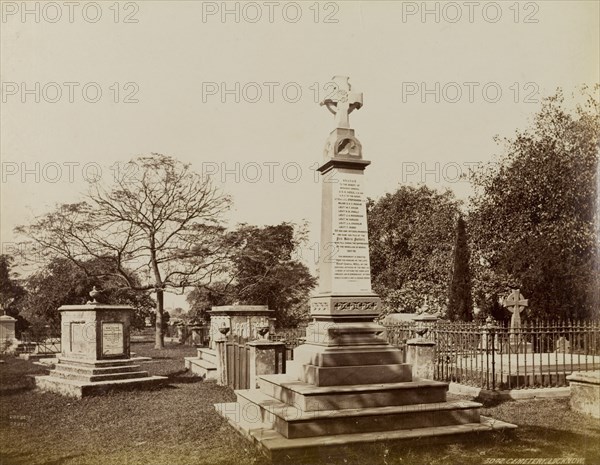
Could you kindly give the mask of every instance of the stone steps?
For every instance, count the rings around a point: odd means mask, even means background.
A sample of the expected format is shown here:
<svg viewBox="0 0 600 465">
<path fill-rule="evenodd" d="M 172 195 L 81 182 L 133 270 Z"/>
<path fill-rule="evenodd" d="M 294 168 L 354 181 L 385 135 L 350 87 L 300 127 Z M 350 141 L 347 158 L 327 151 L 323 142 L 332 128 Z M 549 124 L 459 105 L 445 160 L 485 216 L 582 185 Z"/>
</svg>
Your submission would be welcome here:
<svg viewBox="0 0 600 465">
<path fill-rule="evenodd" d="M 61 372 L 88 375 L 92 375 L 113 374 L 134 372 L 139 371 L 140 365 L 132 364 L 116 366 L 102 367 L 97 367 L 93 366 L 89 367 L 85 366 L 69 364 L 60 360 L 56 365 L 56 370 Z"/>
<path fill-rule="evenodd" d="M 133 358 L 127 359 L 118 359 L 96 360 L 76 359 L 60 357 L 59 364 L 64 364 L 74 366 L 93 368 L 96 367 L 114 367 L 127 366 L 132 364 L 143 359 L 150 359 L 146 357 Z"/>
<path fill-rule="evenodd" d="M 184 360 L 185 368 L 206 380 L 216 380 L 217 376 L 217 369 L 215 364 L 209 361 L 201 359 L 197 357 L 185 357 Z"/>
<path fill-rule="evenodd" d="M 479 410 L 481 404 L 469 401 L 445 402 L 425 404 L 332 410 L 304 411 L 279 401 L 257 390 L 236 390 L 238 402 L 227 405 L 232 409 L 239 408 L 238 418 L 244 417 L 247 422 L 261 423 L 263 427 L 273 429 L 287 438 L 294 438 L 383 431 L 453 425 L 480 422 Z"/>
<path fill-rule="evenodd" d="M 85 382 L 50 375 L 46 376 L 35 376 L 36 387 L 40 389 L 72 397 L 81 398 L 86 396 L 102 394 L 106 392 L 113 391 L 141 389 L 152 389 L 163 385 L 168 382 L 168 378 L 161 376 L 147 376 L 143 378 L 98 381 L 92 382 Z"/>
<path fill-rule="evenodd" d="M 215 350 L 214 349 L 204 348 L 198 348 L 197 351 L 197 358 L 216 364 L 217 355 Z"/>
<path fill-rule="evenodd" d="M 144 378 L 149 376 L 148 371 L 131 371 L 118 373 L 100 374 L 93 374 L 60 370 L 58 366 L 51 372 L 52 376 L 60 378 L 78 381 L 90 382 L 107 381 L 126 380 L 138 378 Z"/>
<path fill-rule="evenodd" d="M 261 375 L 259 379 L 260 389 L 263 393 L 279 401 L 296 406 L 303 411 L 347 409 L 358 406 L 362 408 L 445 402 L 448 384 L 443 382 L 424 380 L 396 383 L 365 384 L 359 385 L 318 387 L 304 382 L 295 380 L 288 375 Z"/>
<path fill-rule="evenodd" d="M 480 422 L 466 423 L 444 426 L 432 426 L 413 429 L 398 429 L 391 431 L 328 435 L 315 437 L 288 438 L 273 429 L 261 427 L 260 423 L 250 424 L 237 421 L 237 415 L 231 403 L 216 405 L 217 410 L 227 419 L 229 423 L 241 433 L 256 444 L 275 463 L 300 463 L 305 460 L 309 461 L 322 456 L 330 450 L 342 447 L 355 445 L 359 447 L 363 444 L 385 441 L 396 442 L 409 440 L 413 443 L 417 440 L 419 444 L 436 443 L 446 440 L 456 440 L 457 435 L 466 435 L 471 439 L 478 433 L 486 433 L 516 428 L 516 426 L 511 424 L 481 416 Z"/>
</svg>

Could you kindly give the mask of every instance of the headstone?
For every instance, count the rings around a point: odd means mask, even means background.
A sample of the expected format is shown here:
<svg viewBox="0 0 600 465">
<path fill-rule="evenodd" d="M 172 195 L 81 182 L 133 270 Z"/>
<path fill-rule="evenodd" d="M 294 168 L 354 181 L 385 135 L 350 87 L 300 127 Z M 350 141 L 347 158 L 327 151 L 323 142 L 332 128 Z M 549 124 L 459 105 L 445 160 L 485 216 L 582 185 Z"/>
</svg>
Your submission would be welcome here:
<svg viewBox="0 0 600 465">
<path fill-rule="evenodd" d="M 324 445 L 341 448 L 352 444 L 424 437 L 433 437 L 515 427 L 506 423 L 482 419 L 479 414 L 480 404 L 473 402 L 446 402 L 448 384 L 427 379 L 413 379 L 412 366 L 404 362 L 404 353 L 381 338 L 384 328 L 373 321 L 379 314 L 379 298 L 371 289 L 366 203 L 363 187 L 364 171 L 370 162 L 362 158 L 362 147 L 349 125 L 348 114 L 362 106 L 362 94 L 352 91 L 347 78 L 337 76 L 333 79 L 337 86 L 332 97 L 323 102 L 335 115 L 336 126 L 327 139 L 323 164 L 318 169 L 322 176 L 321 239 L 318 292 L 311 300 L 311 322 L 306 331 L 306 342 L 294 350 L 293 361 L 286 361 L 286 374 L 258 375 L 259 389 L 236 391 L 237 402 L 216 404 L 217 410 L 247 436 L 259 444 L 275 464 L 284 460 L 294 462 L 297 453 L 304 462 L 320 454 Z M 426 376 L 431 377 L 433 362 L 431 341 L 417 339 L 413 358 L 428 370 Z"/>
<path fill-rule="evenodd" d="M 486 318 L 485 325 L 481 326 L 481 341 L 479 345 L 478 349 L 487 352 L 493 351 L 496 352 L 501 350 L 501 346 L 499 340 L 498 328 L 495 321 L 491 315 Z"/>
<path fill-rule="evenodd" d="M 0 340 L 3 344 L 7 341 L 13 342 L 16 338 L 15 333 L 15 325 L 17 320 L 10 316 L 6 315 L 2 315 L 0 318 Z"/>
<path fill-rule="evenodd" d="M 162 384 L 167 378 L 160 376 L 150 376 L 147 371 L 141 370 L 138 364 L 141 359 L 132 359 L 130 351 L 130 325 L 133 308 L 129 306 L 100 304 L 94 300 L 84 305 L 64 305 L 58 309 L 61 316 L 61 351 L 54 370 L 47 376 L 36 376 L 36 385 L 40 389 L 75 397 L 81 397 L 100 393 L 110 390 L 134 387 L 149 387 Z M 99 291 L 91 291 L 90 296 L 97 296 Z"/>
<path fill-rule="evenodd" d="M 2 315 L 0 318 L 0 351 L 9 352 L 13 352 L 18 343 L 16 339 L 15 330 L 16 319 L 10 316 L 6 315 Z"/>
<path fill-rule="evenodd" d="M 509 335 L 510 349 L 511 352 L 522 353 L 527 353 L 531 352 L 531 343 L 527 343 L 524 339 L 521 333 L 522 329 L 521 320 L 521 313 L 525 310 L 528 305 L 528 300 L 521 294 L 519 289 L 515 289 L 502 301 L 502 305 L 507 308 L 511 312 L 510 331 Z"/>
<path fill-rule="evenodd" d="M 519 289 L 515 289 L 510 293 L 508 297 L 503 300 L 503 305 L 511 312 L 511 316 L 510 327 L 512 333 L 516 333 L 521 330 L 521 312 L 525 310 L 528 305 L 528 300 L 521 294 Z M 512 336 L 516 337 L 516 335 L 512 334 Z"/>
<path fill-rule="evenodd" d="M 558 353 L 571 353 L 571 344 L 569 340 L 563 336 L 562 336 L 557 339 L 555 352 Z"/>
</svg>

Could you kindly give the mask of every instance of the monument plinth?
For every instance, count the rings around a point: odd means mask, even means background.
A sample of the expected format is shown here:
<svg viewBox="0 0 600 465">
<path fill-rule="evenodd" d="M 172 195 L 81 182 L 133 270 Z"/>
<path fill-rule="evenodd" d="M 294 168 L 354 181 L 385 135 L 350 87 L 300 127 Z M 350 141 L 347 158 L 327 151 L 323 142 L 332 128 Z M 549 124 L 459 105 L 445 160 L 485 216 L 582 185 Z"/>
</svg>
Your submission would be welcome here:
<svg viewBox="0 0 600 465">
<path fill-rule="evenodd" d="M 36 376 L 36 386 L 40 389 L 69 396 L 80 397 L 97 394 L 111 390 L 141 387 L 151 387 L 162 384 L 167 378 L 160 376 L 151 376 L 140 368 L 139 362 L 146 359 L 140 357 L 131 359 L 130 346 L 130 333 L 131 315 L 134 309 L 130 306 L 102 304 L 94 301 L 83 305 L 63 305 L 58 310 L 61 316 L 61 352 L 55 367 L 48 376 Z"/>
<path fill-rule="evenodd" d="M 337 91 L 322 103 L 336 115 L 336 127 L 327 140 L 323 165 L 319 169 L 322 175 L 321 249 L 319 267 L 319 289 L 311 300 L 312 323 L 307 327 L 306 342 L 294 350 L 294 359 L 286 364 L 286 374 L 258 376 L 260 389 L 236 390 L 237 402 L 217 404 L 216 408 L 235 428 L 255 443 L 276 462 L 287 460 L 293 463 L 323 454 L 326 449 L 381 441 L 427 439 L 510 428 L 515 426 L 480 416 L 478 402 L 446 402 L 447 383 L 413 377 L 411 366 L 405 362 L 402 351 L 390 345 L 380 336 L 385 328 L 373 322 L 379 311 L 379 299 L 371 287 L 366 207 L 363 185 L 364 171 L 370 162 L 362 158 L 362 147 L 349 125 L 348 116 L 351 111 L 362 107 L 362 94 L 351 92 L 347 77 L 336 76 Z"/>
<path fill-rule="evenodd" d="M 10 351 L 17 343 L 16 335 L 15 331 L 16 319 L 8 315 L 4 314 L 5 315 L 0 316 L 0 343 L 3 347 L 2 348 Z"/>
<path fill-rule="evenodd" d="M 274 310 L 270 309 L 265 305 L 228 305 L 226 306 L 213 306 L 210 312 L 210 338 L 209 347 L 198 347 L 196 357 L 185 357 L 185 367 L 193 373 L 207 380 L 219 380 L 215 342 L 223 337 L 220 329 L 228 327 L 231 337 L 252 340 L 259 339 L 261 328 L 267 328 L 269 332 L 274 332 Z"/>
</svg>

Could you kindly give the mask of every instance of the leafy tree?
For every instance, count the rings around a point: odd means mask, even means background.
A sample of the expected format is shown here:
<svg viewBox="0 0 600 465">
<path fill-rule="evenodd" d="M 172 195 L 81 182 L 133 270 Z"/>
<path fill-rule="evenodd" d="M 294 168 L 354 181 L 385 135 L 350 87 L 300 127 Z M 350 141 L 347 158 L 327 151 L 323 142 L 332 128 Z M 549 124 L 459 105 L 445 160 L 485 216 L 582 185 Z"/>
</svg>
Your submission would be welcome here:
<svg viewBox="0 0 600 465">
<path fill-rule="evenodd" d="M 600 282 L 598 266 L 598 143 L 600 135 L 600 108 L 597 94 L 600 87 L 596 86 L 593 93 L 584 87 L 582 93 L 586 102 L 576 104 L 572 110 L 567 107 L 562 91 L 544 100 L 530 127 L 517 131 L 513 138 L 504 138 L 505 152 L 498 164 L 482 167 L 472 174 L 472 182 L 476 189 L 470 217 L 472 263 L 475 274 L 475 298 L 484 307 L 494 307 L 496 298 L 507 293 L 510 285 L 519 287 L 530 302 L 528 315 L 536 317 L 585 318 L 598 310 Z"/>
<path fill-rule="evenodd" d="M 385 195 L 376 201 L 369 199 L 367 206 L 371 270 L 374 290 L 382 297 L 386 311 L 400 309 L 408 312 L 418 310 L 426 301 L 432 311 L 443 311 L 446 304 L 449 277 L 451 270 L 451 257 L 454 238 L 453 232 L 455 219 L 459 211 L 459 203 L 450 191 L 439 192 L 424 186 L 417 187 L 401 186 L 395 193 Z"/>
<path fill-rule="evenodd" d="M 186 300 L 190 306 L 188 314 L 193 322 L 200 323 L 208 323 L 209 319 L 209 312 L 213 306 L 230 305 L 237 300 L 234 295 L 227 282 L 219 281 L 214 283 L 209 287 L 197 287 L 188 293 Z"/>
<path fill-rule="evenodd" d="M 473 318 L 473 308 L 471 290 L 471 280 L 469 266 L 469 253 L 465 221 L 460 214 L 457 221 L 456 234 L 456 240 L 453 253 L 453 264 L 452 277 L 449 288 L 447 318 L 453 320 L 471 321 Z"/>
<path fill-rule="evenodd" d="M 38 247 L 35 253 L 63 257 L 84 267 L 85 272 L 91 276 L 116 278 L 120 288 L 128 288 L 138 291 L 150 291 L 156 294 L 156 348 L 164 347 L 163 317 L 165 292 L 185 292 L 186 288 L 209 281 L 220 272 L 224 246 L 221 240 L 223 229 L 220 222 L 221 214 L 229 208 L 230 200 L 213 187 L 209 178 L 196 174 L 190 167 L 168 156 L 155 154 L 147 157 L 138 157 L 114 173 L 114 184 L 106 185 L 99 181 L 91 184 L 89 192 L 81 203 L 58 206 L 56 210 L 17 230 L 32 239 Z M 102 269 L 99 274 L 85 266 L 95 257 L 111 263 L 109 271 Z"/>
<path fill-rule="evenodd" d="M 294 254 L 303 239 L 303 233 L 294 235 L 294 225 L 285 222 L 278 225 L 261 227 L 243 224 L 228 234 L 227 240 L 230 250 L 228 273 L 228 280 L 220 282 L 215 286 L 194 291 L 187 296 L 192 310 L 200 320 L 213 305 L 226 305 L 235 303 L 253 305 L 267 305 L 274 310 L 278 325 L 284 327 L 295 325 L 306 316 L 309 291 L 315 286 L 316 282 L 305 265 L 296 259 Z"/>
<path fill-rule="evenodd" d="M 27 291 L 21 284 L 17 274 L 10 271 L 14 262 L 13 257 L 4 254 L 0 254 L 0 306 L 4 313 L 17 319 L 15 326 L 16 333 L 19 333 L 26 328 L 27 324 L 23 317 L 19 313 L 22 300 L 26 297 Z"/>
<path fill-rule="evenodd" d="M 112 262 L 99 259 L 94 259 L 82 264 L 76 264 L 66 258 L 55 258 L 46 266 L 32 275 L 27 280 L 27 287 L 30 291 L 22 304 L 22 314 L 31 325 L 32 332 L 38 334 L 46 332 L 46 327 L 51 327 L 50 331 L 60 335 L 60 316 L 57 308 L 63 305 L 83 304 L 90 300 L 89 291 L 95 286 L 102 290 L 100 301 L 109 304 L 124 304 L 133 306 L 135 310 L 132 321 L 132 326 L 136 328 L 143 328 L 145 319 L 155 306 L 155 302 L 149 295 L 149 291 L 144 292 L 136 291 L 130 288 L 123 288 L 119 286 L 119 280 L 113 276 Z"/>
</svg>

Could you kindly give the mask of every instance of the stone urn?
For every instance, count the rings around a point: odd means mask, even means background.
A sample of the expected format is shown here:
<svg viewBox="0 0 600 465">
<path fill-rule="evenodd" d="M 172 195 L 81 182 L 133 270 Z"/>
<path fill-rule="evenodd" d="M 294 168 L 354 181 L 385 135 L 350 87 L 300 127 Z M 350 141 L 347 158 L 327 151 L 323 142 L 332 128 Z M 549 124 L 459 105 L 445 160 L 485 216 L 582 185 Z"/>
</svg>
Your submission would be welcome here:
<svg viewBox="0 0 600 465">
<path fill-rule="evenodd" d="M 228 333 L 230 332 L 230 327 L 228 326 L 222 326 L 219 328 L 219 332 L 223 335 L 223 338 L 226 338 Z"/>
<path fill-rule="evenodd" d="M 256 329 L 257 329 L 257 332 L 263 340 L 266 339 L 266 336 L 269 332 L 269 326 L 267 325 L 258 325 Z"/>
<path fill-rule="evenodd" d="M 92 303 L 94 304 L 98 303 L 97 298 L 101 295 L 102 291 L 98 290 L 96 286 L 93 286 L 93 288 L 89 293 L 89 295 L 92 299 L 92 301 L 88 301 L 88 303 Z"/>
</svg>

